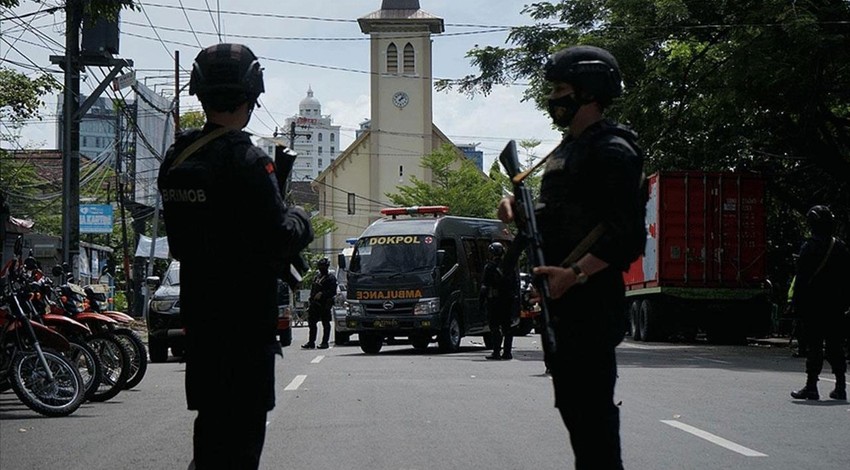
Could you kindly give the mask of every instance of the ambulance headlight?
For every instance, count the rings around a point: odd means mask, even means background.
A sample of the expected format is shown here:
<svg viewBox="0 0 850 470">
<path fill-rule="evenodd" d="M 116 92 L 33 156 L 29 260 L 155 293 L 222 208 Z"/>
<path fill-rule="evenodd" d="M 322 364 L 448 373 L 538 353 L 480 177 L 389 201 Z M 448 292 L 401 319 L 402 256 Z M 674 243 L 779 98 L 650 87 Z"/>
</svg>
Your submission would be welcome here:
<svg viewBox="0 0 850 470">
<path fill-rule="evenodd" d="M 363 305 L 359 303 L 347 303 L 348 314 L 352 316 L 363 316 L 365 313 L 365 309 Z"/>
<path fill-rule="evenodd" d="M 435 298 L 431 299 L 424 299 L 417 303 L 414 308 L 413 315 L 429 315 L 438 313 L 440 310 L 440 306 L 439 299 Z"/>
</svg>

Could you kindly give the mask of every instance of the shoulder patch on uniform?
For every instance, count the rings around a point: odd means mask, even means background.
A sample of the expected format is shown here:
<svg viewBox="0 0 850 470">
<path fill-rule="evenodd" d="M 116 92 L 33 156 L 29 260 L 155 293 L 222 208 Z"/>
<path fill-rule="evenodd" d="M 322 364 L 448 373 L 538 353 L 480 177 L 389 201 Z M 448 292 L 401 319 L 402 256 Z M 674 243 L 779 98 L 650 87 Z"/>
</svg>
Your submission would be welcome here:
<svg viewBox="0 0 850 470">
<path fill-rule="evenodd" d="M 267 173 L 272 174 L 275 172 L 275 167 L 273 163 L 272 162 L 268 162 L 265 167 Z"/>
<path fill-rule="evenodd" d="M 260 148 L 252 145 L 246 150 L 245 156 L 246 162 L 250 165 L 256 163 L 256 162 L 265 160 L 270 161 L 270 157 Z"/>
</svg>

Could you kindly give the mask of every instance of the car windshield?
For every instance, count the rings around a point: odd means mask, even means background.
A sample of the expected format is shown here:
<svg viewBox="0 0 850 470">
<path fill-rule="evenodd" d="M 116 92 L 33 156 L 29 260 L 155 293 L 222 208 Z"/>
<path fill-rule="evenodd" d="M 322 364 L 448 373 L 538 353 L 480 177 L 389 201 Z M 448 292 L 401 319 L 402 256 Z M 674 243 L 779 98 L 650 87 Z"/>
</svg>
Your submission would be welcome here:
<svg viewBox="0 0 850 470">
<path fill-rule="evenodd" d="M 436 261 L 436 248 L 433 237 L 429 235 L 404 235 L 402 236 L 387 236 L 365 237 L 357 241 L 351 261 L 350 272 L 362 274 L 391 274 L 411 272 L 434 268 Z"/>
<path fill-rule="evenodd" d="M 175 286 L 180 284 L 179 277 L 180 267 L 179 262 L 175 262 L 177 261 L 171 263 L 166 271 L 165 276 L 163 283 L 164 285 Z"/>
</svg>

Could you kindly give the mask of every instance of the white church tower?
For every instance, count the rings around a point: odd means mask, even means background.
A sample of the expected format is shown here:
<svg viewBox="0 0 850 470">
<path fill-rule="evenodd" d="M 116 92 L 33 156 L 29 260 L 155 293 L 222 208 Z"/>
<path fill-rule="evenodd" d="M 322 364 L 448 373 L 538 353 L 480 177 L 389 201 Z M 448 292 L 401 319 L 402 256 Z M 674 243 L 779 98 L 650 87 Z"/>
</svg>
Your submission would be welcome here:
<svg viewBox="0 0 850 470">
<path fill-rule="evenodd" d="M 444 20 L 420 9 L 419 0 L 383 0 L 381 9 L 358 19 L 361 31 L 370 35 L 371 83 L 370 197 L 374 200 L 384 200 L 385 194 L 398 192 L 396 187 L 410 182 L 410 176 L 416 175 L 421 180 L 430 181 L 431 177 L 420 165 L 422 157 L 433 151 L 432 126 L 432 91 L 433 87 L 431 35 L 444 32 Z"/>
</svg>

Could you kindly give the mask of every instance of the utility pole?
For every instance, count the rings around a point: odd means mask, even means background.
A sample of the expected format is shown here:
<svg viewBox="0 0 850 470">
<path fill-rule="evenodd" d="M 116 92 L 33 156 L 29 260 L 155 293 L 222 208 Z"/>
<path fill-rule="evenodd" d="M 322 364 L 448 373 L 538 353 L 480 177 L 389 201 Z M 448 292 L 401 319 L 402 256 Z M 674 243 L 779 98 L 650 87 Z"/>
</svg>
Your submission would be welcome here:
<svg viewBox="0 0 850 470">
<path fill-rule="evenodd" d="M 180 85 L 180 76 L 179 72 L 180 60 L 180 55 L 179 50 L 174 50 L 175 64 L 174 68 L 175 80 L 175 90 L 174 105 L 175 141 L 180 131 L 180 94 L 181 90 Z"/>
<path fill-rule="evenodd" d="M 79 218 L 80 180 L 79 176 L 80 152 L 80 122 L 82 118 L 123 67 L 131 67 L 134 63 L 130 60 L 112 58 L 111 54 L 94 57 L 81 57 L 80 44 L 80 31 L 83 18 L 83 9 L 82 0 L 66 0 L 66 40 L 64 56 L 50 56 L 51 63 L 59 65 L 64 71 L 63 120 L 62 148 L 63 154 L 63 194 L 62 241 L 63 261 L 69 264 L 74 270 L 75 278 L 79 272 Z M 85 102 L 80 103 L 80 75 L 86 65 L 114 67 L 106 77 L 92 92 Z"/>
<path fill-rule="evenodd" d="M 80 73 L 81 69 L 79 62 L 80 26 L 82 18 L 82 10 L 79 0 L 66 0 L 66 40 L 64 62 L 63 131 L 63 224 L 62 239 L 63 261 L 73 266 L 79 255 L 79 164 L 80 160 L 79 147 L 79 121 L 74 118 L 79 108 Z"/>
<path fill-rule="evenodd" d="M 308 140 L 312 137 L 312 133 L 300 133 L 296 131 L 296 123 L 294 119 L 290 124 L 290 127 L 288 135 L 289 139 L 289 143 L 288 148 L 295 152 L 295 141 L 296 137 L 307 137 Z M 292 171 L 290 171 L 287 178 L 287 188 L 292 188 L 291 182 L 292 180 Z M 278 128 L 276 126 L 273 136 L 276 139 L 280 135 L 286 135 L 278 132 Z M 291 194 L 289 197 L 292 198 Z"/>
</svg>

